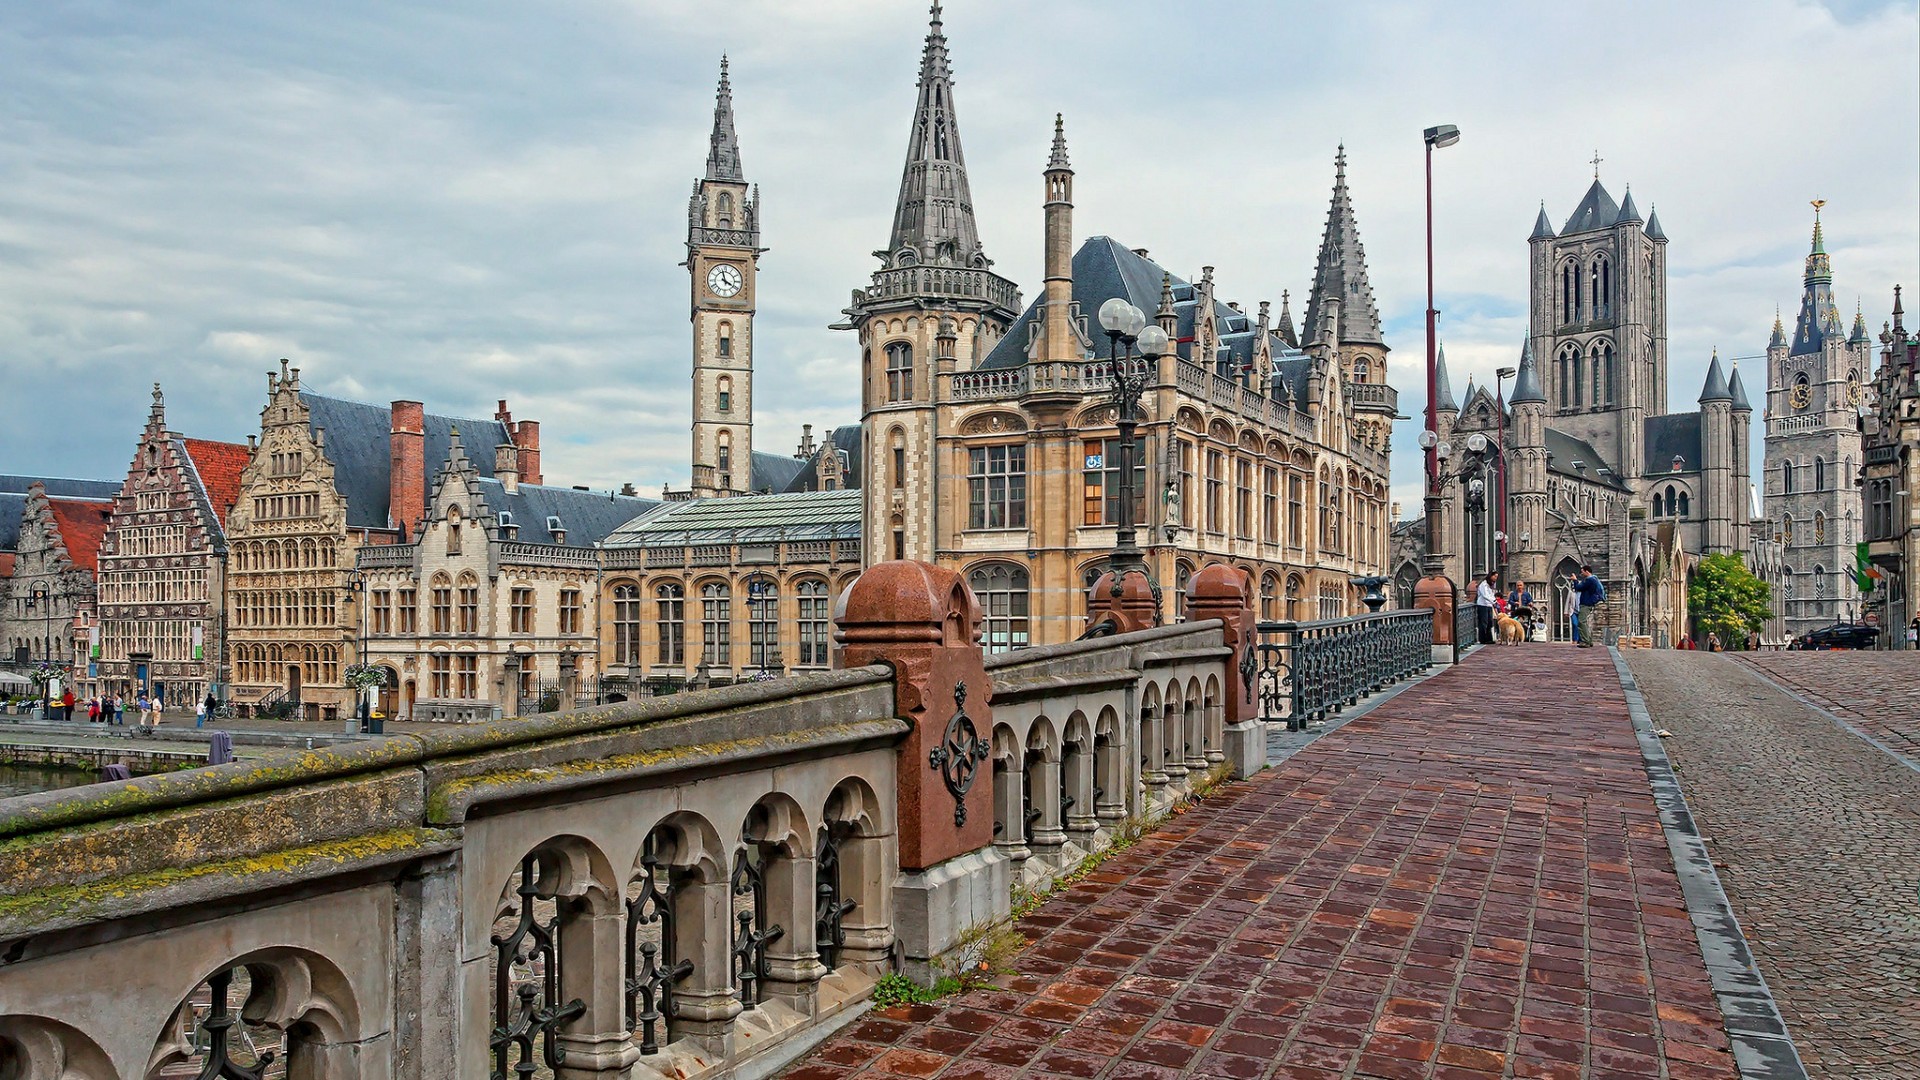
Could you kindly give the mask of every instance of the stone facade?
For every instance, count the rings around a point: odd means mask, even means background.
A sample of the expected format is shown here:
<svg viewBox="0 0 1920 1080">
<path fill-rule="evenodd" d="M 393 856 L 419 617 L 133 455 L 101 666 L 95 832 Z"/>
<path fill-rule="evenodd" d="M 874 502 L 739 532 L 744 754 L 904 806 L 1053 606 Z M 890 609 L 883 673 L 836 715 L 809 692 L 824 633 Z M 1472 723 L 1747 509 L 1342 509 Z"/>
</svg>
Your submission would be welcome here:
<svg viewBox="0 0 1920 1080">
<path fill-rule="evenodd" d="M 167 428 L 161 390 L 156 383 L 152 407 L 100 549 L 97 580 L 101 641 L 96 690 L 121 694 L 159 693 L 170 706 L 189 707 L 225 682 L 223 595 L 228 551 L 223 519 L 237 497 L 239 476 L 249 454 L 245 446 L 184 438 Z"/>
<path fill-rule="evenodd" d="M 686 269 L 690 270 L 693 337 L 693 498 L 729 495 L 753 491 L 752 354 L 758 256 L 765 250 L 759 246 L 759 195 L 744 181 L 734 124 L 728 71 L 723 59 L 705 175 L 696 182 L 689 207 Z"/>
<path fill-rule="evenodd" d="M 1880 364 L 1864 397 L 1862 487 L 1865 515 L 1864 541 L 1868 544 L 1871 568 L 1877 574 L 1866 607 L 1884 629 L 1877 643 L 1884 648 L 1913 649 L 1908 632 L 1920 629 L 1920 503 L 1914 494 L 1920 491 L 1920 335 L 1905 327 L 1900 290 L 1896 285 L 1891 320 L 1882 330 Z"/>
<path fill-rule="evenodd" d="M 492 476 L 483 476 L 466 455 L 456 429 L 445 463 L 429 496 L 417 541 L 409 544 L 361 547 L 358 558 L 366 604 L 365 662 L 387 670 L 379 705 L 383 715 L 405 719 L 464 722 L 566 708 L 591 699 L 598 677 L 597 588 L 600 564 L 593 547 L 617 526 L 658 504 L 633 497 L 521 484 L 513 467 L 514 445 L 498 446 Z"/>
<path fill-rule="evenodd" d="M 1859 416 L 1864 383 L 1872 377 L 1872 348 L 1863 315 L 1857 314 L 1849 336 L 1832 296 L 1832 272 L 1816 207 L 1812 246 L 1807 258 L 1802 299 L 1791 342 L 1778 317 L 1767 349 L 1768 383 L 1765 443 L 1765 509 L 1771 531 L 1785 548 L 1784 583 L 1787 631 L 1794 636 L 1834 622 L 1859 618 L 1862 595 L 1855 582 L 1856 546 L 1862 539 L 1862 495 L 1858 482 L 1862 456 Z"/>
<path fill-rule="evenodd" d="M 0 597 L 0 640 L 7 650 L 0 661 L 21 670 L 45 661 L 71 670 L 70 684 L 77 684 L 80 694 L 89 689 L 88 664 L 96 623 L 96 556 L 111 516 L 112 502 L 48 496 L 45 483 L 36 480 L 28 487 L 20 513 L 12 572 Z"/>
<path fill-rule="evenodd" d="M 1192 284 L 1111 239 L 1096 236 L 1075 248 L 1072 221 L 1074 176 L 1060 124 L 1042 181 L 1045 280 L 1041 297 L 1023 310 L 1015 284 L 993 272 L 974 223 L 942 25 L 937 12 L 922 57 L 917 102 L 891 237 L 870 285 L 856 291 L 840 327 L 856 332 L 862 356 L 864 535 L 867 562 L 917 558 L 962 572 L 986 606 L 988 647 L 997 650 L 1072 640 L 1086 626 L 1086 592 L 1116 542 L 1118 451 L 1106 338 L 1089 319 L 1102 302 L 1118 295 L 1150 315 L 1180 344 L 1155 367 L 1143 405 L 1137 515 L 1152 576 L 1173 590 L 1164 617 L 1180 618 L 1178 592 L 1203 564 L 1230 563 L 1262 595 L 1263 612 L 1304 618 L 1341 616 L 1359 610 L 1350 576 L 1382 572 L 1387 557 L 1387 423 L 1395 407 L 1341 156 L 1307 324 L 1298 339 L 1285 309 L 1276 325 L 1266 303 L 1255 316 L 1217 299 L 1210 267 Z"/>
</svg>

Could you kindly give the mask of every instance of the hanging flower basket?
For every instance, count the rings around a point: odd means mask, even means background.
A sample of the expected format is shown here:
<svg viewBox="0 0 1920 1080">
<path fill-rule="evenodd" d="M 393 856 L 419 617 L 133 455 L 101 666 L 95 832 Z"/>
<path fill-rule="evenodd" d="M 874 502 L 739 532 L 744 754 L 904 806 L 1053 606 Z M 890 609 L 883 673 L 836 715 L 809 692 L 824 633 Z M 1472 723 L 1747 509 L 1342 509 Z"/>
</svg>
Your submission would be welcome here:
<svg viewBox="0 0 1920 1080">
<path fill-rule="evenodd" d="M 384 686 L 388 677 L 386 668 L 362 664 L 355 664 L 347 667 L 343 673 L 343 680 L 346 686 L 360 692 Z"/>
</svg>

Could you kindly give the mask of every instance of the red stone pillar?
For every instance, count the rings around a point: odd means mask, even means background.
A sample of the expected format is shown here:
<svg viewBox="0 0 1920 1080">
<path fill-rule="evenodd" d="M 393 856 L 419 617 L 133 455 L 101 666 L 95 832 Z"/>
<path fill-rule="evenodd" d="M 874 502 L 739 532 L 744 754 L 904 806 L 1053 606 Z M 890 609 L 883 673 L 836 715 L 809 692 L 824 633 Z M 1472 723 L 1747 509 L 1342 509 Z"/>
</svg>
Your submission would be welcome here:
<svg viewBox="0 0 1920 1080">
<path fill-rule="evenodd" d="M 991 691 L 977 637 L 982 612 L 959 574 L 925 563 L 891 560 L 868 568 L 842 598 L 837 618 L 838 662 L 843 668 L 883 663 L 894 670 L 895 714 L 912 726 L 898 749 L 896 785 L 899 877 L 893 887 L 896 936 L 903 946 L 908 975 L 926 982 L 955 968 L 967 958 L 955 954 L 968 930 L 1000 921 L 1010 914 L 1009 865 L 992 846 Z"/>
<path fill-rule="evenodd" d="M 1247 583 L 1238 570 L 1227 565 L 1217 564 L 1204 567 L 1190 579 L 1187 591 L 1187 613 L 1190 621 L 1217 619 L 1223 623 L 1223 643 L 1231 652 L 1222 665 L 1220 716 L 1203 716 L 1203 723 L 1220 734 L 1214 744 L 1222 747 L 1236 779 L 1248 777 L 1266 767 L 1266 734 L 1256 697 L 1255 670 L 1256 619 Z"/>
<path fill-rule="evenodd" d="M 1442 575 L 1430 575 L 1419 580 L 1415 585 L 1413 607 L 1432 609 L 1434 622 L 1432 644 L 1436 646 L 1452 646 L 1454 631 L 1455 589 L 1451 581 Z"/>
<path fill-rule="evenodd" d="M 1113 573 L 1109 571 L 1102 574 L 1088 592 L 1088 629 L 1105 626 L 1105 633 L 1124 633 L 1150 628 L 1159 624 L 1159 606 L 1153 595 L 1151 584 L 1144 574 L 1132 573 L 1121 575 L 1117 590 Z"/>
</svg>

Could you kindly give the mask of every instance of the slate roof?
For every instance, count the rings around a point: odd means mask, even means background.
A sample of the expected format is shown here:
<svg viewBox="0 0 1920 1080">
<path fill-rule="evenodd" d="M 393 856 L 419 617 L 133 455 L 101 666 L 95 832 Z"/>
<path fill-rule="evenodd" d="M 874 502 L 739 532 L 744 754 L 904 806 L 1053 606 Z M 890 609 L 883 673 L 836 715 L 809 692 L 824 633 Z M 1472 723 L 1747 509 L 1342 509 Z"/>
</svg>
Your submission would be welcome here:
<svg viewBox="0 0 1920 1080">
<path fill-rule="evenodd" d="M 1452 394 L 1444 352 L 1444 346 L 1440 345 L 1437 351 L 1435 382 L 1436 388 L 1434 407 L 1436 411 L 1452 411 L 1457 412 L 1459 408 Z"/>
<path fill-rule="evenodd" d="M 1365 257 L 1346 180 L 1346 161 L 1343 145 L 1337 153 L 1335 186 L 1319 252 L 1307 312 L 1309 327 L 1306 334 L 1310 340 L 1320 324 L 1322 304 L 1331 298 L 1342 303 L 1340 343 L 1383 344 L 1379 316 L 1367 274 Z"/>
<path fill-rule="evenodd" d="M 858 489 L 844 488 L 839 490 L 705 499 L 667 503 L 613 531 L 604 542 L 605 547 L 635 547 L 660 544 L 799 541 L 858 537 L 861 531 L 862 495 Z"/>
<path fill-rule="evenodd" d="M 1270 383 L 1270 393 L 1284 403 L 1290 394 L 1296 408 L 1303 408 L 1312 371 L 1312 358 L 1298 352 L 1283 356 L 1276 351 Z"/>
<path fill-rule="evenodd" d="M 92 572 L 97 569 L 97 554 L 104 535 L 111 521 L 113 502 L 52 498 L 48 502 L 69 557 L 74 566 Z"/>
<path fill-rule="evenodd" d="M 1643 220 L 1633 201 L 1630 186 L 1626 192 L 1615 223 Z"/>
<path fill-rule="evenodd" d="M 662 504 L 658 500 L 545 485 L 517 484 L 515 493 L 508 494 L 499 480 L 489 477 L 478 480 L 484 501 L 497 517 L 505 511 L 516 528 L 519 543 L 557 544 L 548 524 L 549 517 L 556 517 L 565 533 L 564 546 L 572 548 L 594 547 L 621 526 Z"/>
<path fill-rule="evenodd" d="M 807 461 L 793 456 L 755 450 L 751 456 L 750 491 L 755 492 L 784 492 L 806 468 Z"/>
<path fill-rule="evenodd" d="M 831 448 L 842 455 L 842 487 L 859 488 L 862 460 L 862 425 L 855 424 L 842 426 L 831 430 L 823 441 L 821 449 Z M 787 493 L 816 490 L 817 475 L 810 459 L 802 461 L 803 467 L 780 492 Z"/>
<path fill-rule="evenodd" d="M 309 428 L 326 430 L 324 452 L 335 468 L 335 489 L 348 500 L 347 523 L 350 528 L 391 528 L 389 518 L 392 416 L 390 407 L 338 399 L 302 390 L 301 398 L 310 410 Z M 493 447 L 513 440 L 505 425 L 497 420 L 469 420 L 426 414 L 422 498 L 430 494 L 432 480 L 445 467 L 453 429 L 458 428 L 464 445 L 475 448 L 469 459 L 480 476 L 493 476 Z"/>
<path fill-rule="evenodd" d="M 24 512 L 26 497 L 23 493 L 0 492 L 0 552 L 11 552 L 17 548 L 19 530 Z"/>
<path fill-rule="evenodd" d="M 1670 472 L 1673 458 L 1677 455 L 1683 458 L 1683 471 L 1692 472 L 1700 469 L 1703 461 L 1701 415 L 1698 411 L 1646 417 L 1643 422 L 1643 441 L 1647 474 L 1651 476 Z"/>
<path fill-rule="evenodd" d="M 1529 240 L 1544 239 L 1553 239 L 1555 235 L 1545 211 L 1543 200 L 1533 230 L 1530 235 Z"/>
<path fill-rule="evenodd" d="M 1713 401 L 1732 400 L 1732 394 L 1716 351 L 1712 357 L 1702 390 L 1697 400 L 1702 403 Z"/>
<path fill-rule="evenodd" d="M 1620 208 L 1596 177 L 1585 196 L 1561 230 L 1562 235 L 1608 228 L 1615 224 L 1620 216 Z"/>
<path fill-rule="evenodd" d="M 49 497 L 67 497 L 100 500 L 109 500 L 118 496 L 124 484 L 122 480 L 97 480 L 41 477 L 28 475 L 0 474 L 0 493 L 24 495 L 34 483 L 42 483 Z"/>
<path fill-rule="evenodd" d="M 1550 471 L 1566 476 L 1600 484 L 1625 491 L 1627 487 L 1615 471 L 1601 472 L 1601 467 L 1614 470 L 1614 463 L 1606 460 L 1589 442 L 1548 425 L 1544 430 L 1544 444 L 1549 455 L 1548 466 Z M 1572 464 L 1577 461 L 1584 463 L 1584 470 L 1576 469 Z"/>
<path fill-rule="evenodd" d="M 224 529 L 227 514 L 237 502 L 241 484 L 241 473 L 252 455 L 246 445 L 182 437 L 178 442 L 193 467 L 202 490 L 208 501 L 218 527 Z"/>
<path fill-rule="evenodd" d="M 1088 321 L 1088 333 L 1095 338 L 1095 352 L 1103 356 L 1107 340 L 1095 321 L 1095 314 L 1104 301 L 1119 295 L 1151 317 L 1160 305 L 1163 278 L 1171 278 L 1177 324 L 1178 353 L 1197 364 L 1203 361 L 1191 355 L 1197 304 L 1195 286 L 1107 236 L 1087 237 L 1072 258 L 1073 298 Z M 1026 363 L 1028 343 L 1040 318 L 1039 311 L 1044 295 L 1034 299 L 979 366 L 983 369 L 1016 367 Z M 1250 317 L 1216 300 L 1213 313 L 1225 354 L 1243 363 L 1252 357 L 1256 329 Z"/>
<path fill-rule="evenodd" d="M 1651 210 L 1645 228 L 1645 235 L 1650 239 L 1664 242 L 1667 238 L 1660 224 L 1657 213 L 1657 208 Z"/>
<path fill-rule="evenodd" d="M 1512 394 L 1509 404 L 1529 403 L 1534 402 L 1543 403 L 1547 401 L 1540 384 L 1532 351 L 1530 337 L 1523 339 L 1523 347 Z"/>
<path fill-rule="evenodd" d="M 1729 390 L 1732 401 L 1732 412 L 1751 412 L 1752 407 L 1746 393 L 1738 369 L 1736 362 L 1732 367 Z"/>
</svg>

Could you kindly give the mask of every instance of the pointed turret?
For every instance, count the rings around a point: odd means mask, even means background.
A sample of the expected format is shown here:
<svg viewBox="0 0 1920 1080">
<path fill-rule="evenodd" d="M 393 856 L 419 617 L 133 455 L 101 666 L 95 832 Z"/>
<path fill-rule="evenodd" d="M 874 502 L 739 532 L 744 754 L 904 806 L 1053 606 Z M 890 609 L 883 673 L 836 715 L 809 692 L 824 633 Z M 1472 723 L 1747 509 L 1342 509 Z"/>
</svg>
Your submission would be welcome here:
<svg viewBox="0 0 1920 1080">
<path fill-rule="evenodd" d="M 1856 310 L 1856 317 L 1849 340 L 1849 344 L 1867 344 L 1870 340 L 1861 302 L 1857 301 Z"/>
<path fill-rule="evenodd" d="M 1532 233 L 1529 237 L 1530 241 L 1537 240 L 1551 240 L 1556 236 L 1544 209 L 1544 200 L 1542 200 L 1539 212 Z"/>
<path fill-rule="evenodd" d="M 978 236 L 959 132 L 951 82 L 950 61 L 939 4 L 933 4 L 918 80 L 918 98 L 887 257 L 889 267 L 898 264 L 903 251 L 921 263 L 982 268 L 990 265 Z"/>
<path fill-rule="evenodd" d="M 1523 348 L 1510 403 L 1516 406 L 1529 403 L 1546 403 L 1547 399 L 1541 387 L 1538 376 L 1531 346 L 1531 338 L 1523 339 Z"/>
<path fill-rule="evenodd" d="M 1281 307 L 1275 332 L 1289 347 L 1298 348 L 1298 339 L 1292 314 L 1290 308 L 1290 291 L 1283 290 Z"/>
<path fill-rule="evenodd" d="M 1630 185 L 1626 190 L 1624 200 L 1615 219 L 1616 224 L 1631 222 L 1640 222 L 1642 219 L 1633 200 Z"/>
<path fill-rule="evenodd" d="M 744 181 L 734 122 L 727 57 L 722 56 L 712 131 L 710 137 L 710 149 L 706 164 L 706 178 L 711 180 Z"/>
<path fill-rule="evenodd" d="M 1815 200 L 1815 218 L 1811 247 L 1805 263 L 1803 300 L 1796 321 L 1796 327 L 1790 355 L 1802 355 L 1820 352 L 1828 335 L 1840 331 L 1840 319 L 1832 297 L 1832 275 L 1829 257 L 1825 251 L 1820 209 L 1825 200 Z"/>
<path fill-rule="evenodd" d="M 1438 349 L 1435 368 L 1435 381 L 1436 391 L 1434 408 L 1436 412 L 1459 412 L 1459 407 L 1452 396 L 1443 343 Z"/>
<path fill-rule="evenodd" d="M 1786 346 L 1787 342 L 1783 323 L 1779 309 L 1777 307 L 1775 321 L 1769 343 L 1769 348 Z"/>
<path fill-rule="evenodd" d="M 1717 349 L 1713 353 L 1705 383 L 1697 401 L 1703 404 L 1714 401 L 1729 401 L 1733 399 L 1725 374 L 1718 358 Z"/>
<path fill-rule="evenodd" d="M 1731 409 L 1735 412 L 1751 412 L 1752 408 L 1744 388 L 1738 368 L 1737 361 L 1732 366 L 1732 372 L 1729 384 L 1729 393 L 1732 403 Z"/>
<path fill-rule="evenodd" d="M 1168 335 L 1169 341 L 1178 341 L 1178 317 L 1170 272 L 1163 272 L 1159 302 L 1155 315 L 1155 321 L 1159 328 Z"/>
<path fill-rule="evenodd" d="M 1379 316 L 1368 279 L 1365 257 L 1346 180 L 1346 160 L 1343 145 L 1337 150 L 1335 183 L 1326 226 L 1316 265 L 1315 279 L 1308 306 L 1308 322 L 1317 325 L 1322 316 L 1322 306 L 1330 300 L 1341 303 L 1339 345 L 1349 343 L 1383 345 Z"/>
<path fill-rule="evenodd" d="M 1657 213 L 1657 207 L 1651 209 L 1645 228 L 1645 234 L 1649 239 L 1664 243 L 1667 239 L 1660 224 Z"/>
</svg>

